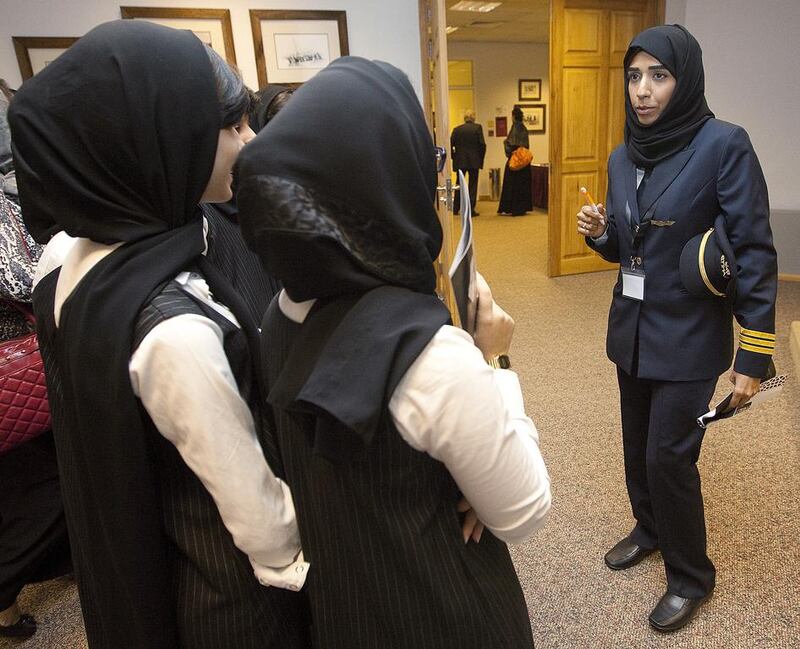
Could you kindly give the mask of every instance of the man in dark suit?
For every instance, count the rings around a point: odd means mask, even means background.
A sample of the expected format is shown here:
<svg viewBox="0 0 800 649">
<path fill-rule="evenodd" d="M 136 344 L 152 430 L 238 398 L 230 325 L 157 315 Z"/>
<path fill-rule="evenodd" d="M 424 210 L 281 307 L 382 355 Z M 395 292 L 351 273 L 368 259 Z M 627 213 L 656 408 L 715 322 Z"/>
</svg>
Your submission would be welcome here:
<svg viewBox="0 0 800 649">
<path fill-rule="evenodd" d="M 486 146 L 481 125 L 475 122 L 475 113 L 471 110 L 466 110 L 464 116 L 465 123 L 453 129 L 451 136 L 451 152 L 454 169 L 462 171 L 468 180 L 468 188 L 473 217 L 479 215 L 476 208 L 477 198 L 478 174 L 483 165 L 486 150 Z M 455 212 L 459 210 L 459 197 L 457 193 L 454 206 Z"/>
</svg>

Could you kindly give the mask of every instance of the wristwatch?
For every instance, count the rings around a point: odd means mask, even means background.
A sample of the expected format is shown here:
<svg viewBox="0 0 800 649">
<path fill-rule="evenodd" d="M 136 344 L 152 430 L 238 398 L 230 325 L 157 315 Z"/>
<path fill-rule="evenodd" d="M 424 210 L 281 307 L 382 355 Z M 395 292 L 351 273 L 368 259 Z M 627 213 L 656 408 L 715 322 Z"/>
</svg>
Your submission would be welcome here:
<svg viewBox="0 0 800 649">
<path fill-rule="evenodd" d="M 505 354 L 500 355 L 492 357 L 489 361 L 490 366 L 496 369 L 510 369 L 511 365 L 509 356 Z"/>
</svg>

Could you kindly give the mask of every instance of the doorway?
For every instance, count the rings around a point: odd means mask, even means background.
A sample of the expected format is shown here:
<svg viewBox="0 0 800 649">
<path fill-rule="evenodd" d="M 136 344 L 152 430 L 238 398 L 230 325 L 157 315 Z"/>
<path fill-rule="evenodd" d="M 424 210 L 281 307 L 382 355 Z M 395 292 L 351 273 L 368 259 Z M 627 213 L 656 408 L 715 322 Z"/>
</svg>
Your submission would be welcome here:
<svg viewBox="0 0 800 649">
<path fill-rule="evenodd" d="M 465 112 L 475 113 L 475 123 L 481 127 L 486 147 L 483 168 L 479 171 L 476 209 L 480 215 L 474 222 L 475 249 L 480 264 L 482 251 L 499 249 L 505 240 L 508 255 L 524 260 L 542 274 L 547 272 L 549 141 L 548 131 L 550 0 L 507 0 L 503 2 L 457 2 L 450 0 L 446 3 L 449 113 L 451 132 L 463 124 Z M 506 139 L 514 128 L 512 113 L 516 106 L 523 110 L 523 122 L 532 159 L 531 166 L 514 172 L 507 169 Z M 517 126 L 514 136 L 522 132 Z"/>
<path fill-rule="evenodd" d="M 610 151 L 622 140 L 623 105 L 610 99 L 622 94 L 622 57 L 630 39 L 645 26 L 663 23 L 666 0 L 505 0 L 498 2 L 447 0 L 420 0 L 420 13 L 424 103 L 437 144 L 449 149 L 449 133 L 463 118 L 448 107 L 450 93 L 457 93 L 452 102 L 460 107 L 472 97 L 477 120 L 483 128 L 487 149 L 478 189 L 478 211 L 500 219 L 491 181 L 493 169 L 505 173 L 505 153 L 501 144 L 512 123 L 511 111 L 517 104 L 523 109 L 533 156 L 531 191 L 538 189 L 533 211 L 521 219 L 544 221 L 533 237 L 539 242 L 546 240 L 544 248 L 523 251 L 520 256 L 552 276 L 609 269 L 575 232 L 574 215 L 583 203 L 577 190 L 581 185 L 592 186 L 595 196 L 605 195 L 605 166 Z M 448 83 L 448 62 L 452 62 L 460 73 L 471 62 L 472 85 Z M 453 232 L 452 217 L 442 216 L 448 255 L 459 232 Z M 523 247 L 530 237 L 510 234 L 507 247 Z M 488 224 L 489 218 L 476 221 L 476 242 L 480 246 L 481 222 Z M 441 179 L 441 191 L 446 192 L 452 176 Z"/>
</svg>

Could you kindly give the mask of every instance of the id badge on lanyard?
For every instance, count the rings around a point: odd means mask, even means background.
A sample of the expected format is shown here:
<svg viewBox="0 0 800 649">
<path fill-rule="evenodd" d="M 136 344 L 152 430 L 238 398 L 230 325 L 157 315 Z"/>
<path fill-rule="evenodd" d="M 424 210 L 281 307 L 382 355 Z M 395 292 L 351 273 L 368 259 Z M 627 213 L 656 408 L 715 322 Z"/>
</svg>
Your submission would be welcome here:
<svg viewBox="0 0 800 649">
<path fill-rule="evenodd" d="M 622 295 L 627 298 L 643 302 L 645 294 L 645 275 L 643 268 L 642 257 L 637 255 L 632 255 L 630 259 L 630 269 L 621 268 L 622 280 Z M 632 246 L 635 250 L 640 246 L 644 232 L 649 224 L 648 222 L 645 227 L 635 226 L 632 241 Z"/>
<path fill-rule="evenodd" d="M 622 278 L 622 295 L 627 298 L 643 302 L 645 293 L 645 273 L 641 270 L 632 267 L 631 269 L 621 268 Z"/>
<path fill-rule="evenodd" d="M 639 253 L 645 233 L 649 227 L 649 220 L 639 224 L 634 224 L 631 230 L 632 240 L 632 249 L 634 253 L 630 258 L 630 268 L 621 267 L 622 281 L 622 296 L 637 301 L 644 301 L 645 291 L 645 274 L 643 270 L 643 261 Z"/>
</svg>

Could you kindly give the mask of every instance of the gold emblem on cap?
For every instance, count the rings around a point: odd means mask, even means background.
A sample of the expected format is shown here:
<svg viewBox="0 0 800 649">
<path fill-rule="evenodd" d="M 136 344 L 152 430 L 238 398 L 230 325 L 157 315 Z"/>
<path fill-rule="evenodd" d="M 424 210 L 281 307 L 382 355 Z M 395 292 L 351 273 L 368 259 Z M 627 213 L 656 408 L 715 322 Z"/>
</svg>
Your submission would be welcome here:
<svg viewBox="0 0 800 649">
<path fill-rule="evenodd" d="M 721 271 L 724 278 L 730 278 L 731 274 L 730 267 L 728 261 L 723 253 L 720 258 Z"/>
</svg>

